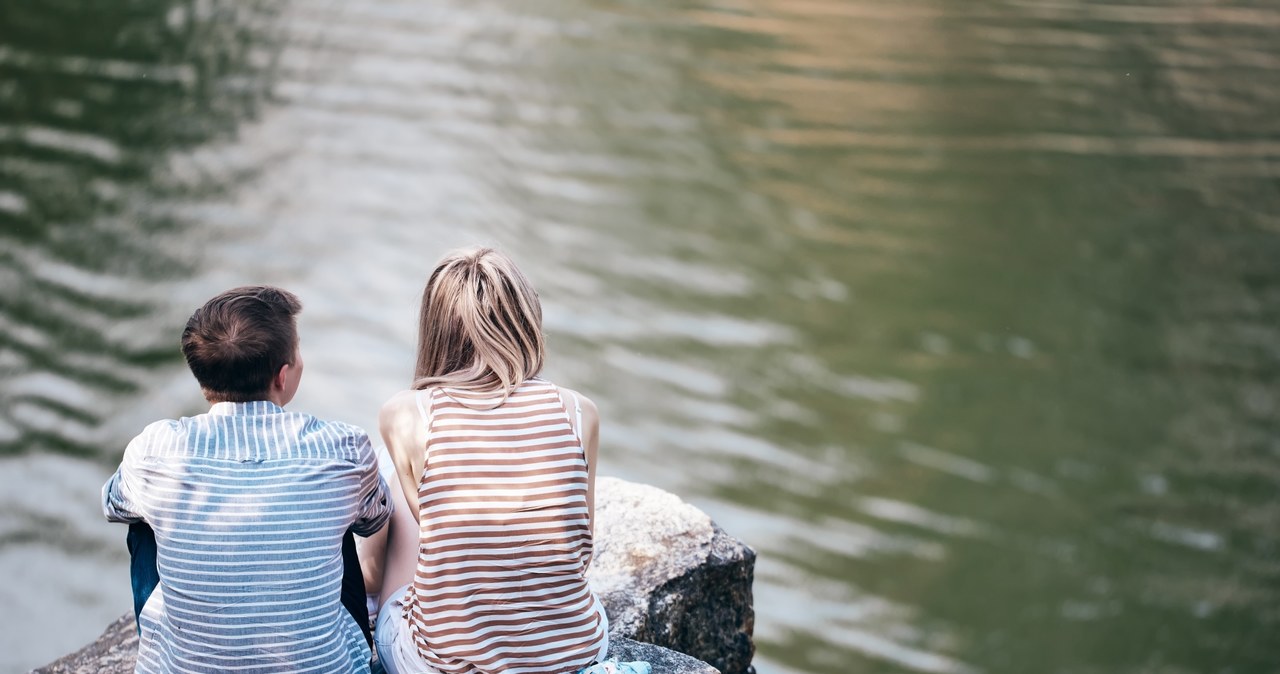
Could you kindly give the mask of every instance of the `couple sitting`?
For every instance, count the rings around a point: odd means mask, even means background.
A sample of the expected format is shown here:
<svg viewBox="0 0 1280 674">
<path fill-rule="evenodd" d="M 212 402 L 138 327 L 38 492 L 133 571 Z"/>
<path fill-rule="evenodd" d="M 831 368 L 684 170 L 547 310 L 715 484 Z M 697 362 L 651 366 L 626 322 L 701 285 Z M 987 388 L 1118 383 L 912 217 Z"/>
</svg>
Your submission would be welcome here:
<svg viewBox="0 0 1280 674">
<path fill-rule="evenodd" d="M 121 466 L 103 488 L 104 512 L 110 521 L 128 522 L 135 608 L 140 636 L 137 672 L 369 672 L 371 641 L 381 666 L 391 673 L 572 673 L 604 658 L 608 643 L 606 614 L 584 579 L 592 548 L 592 514 L 598 420 L 591 401 L 538 378 L 544 358 L 540 303 L 531 285 L 507 257 L 489 249 L 475 249 L 448 254 L 428 279 L 421 305 L 418 357 L 413 387 L 392 397 L 382 408 L 379 424 L 389 456 L 382 472 L 367 435 L 356 427 L 282 409 L 294 397 L 303 370 L 294 318 L 301 308 L 296 296 L 274 287 L 244 287 L 225 292 L 195 311 L 182 335 L 182 352 L 212 407 L 205 415 L 153 423 L 128 445 Z M 375 595 L 376 629 L 370 630 L 366 591 Z"/>
</svg>

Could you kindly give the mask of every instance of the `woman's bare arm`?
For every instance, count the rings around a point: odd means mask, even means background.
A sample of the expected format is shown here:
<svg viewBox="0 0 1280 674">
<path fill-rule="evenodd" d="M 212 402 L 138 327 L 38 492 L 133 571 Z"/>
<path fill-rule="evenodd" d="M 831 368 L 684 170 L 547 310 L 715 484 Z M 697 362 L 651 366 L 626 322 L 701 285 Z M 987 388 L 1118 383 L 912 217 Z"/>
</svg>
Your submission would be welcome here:
<svg viewBox="0 0 1280 674">
<path fill-rule="evenodd" d="M 381 435 L 396 468 L 396 475 L 403 494 L 418 494 L 418 484 L 424 470 L 425 452 L 428 430 L 416 403 L 418 391 L 406 390 L 395 395 L 386 402 L 381 409 L 379 419 Z M 415 521 L 418 521 L 418 506 L 416 498 L 405 498 Z"/>
<path fill-rule="evenodd" d="M 382 583 L 379 593 L 379 607 L 393 596 L 399 588 L 412 582 L 416 572 L 420 550 L 419 531 L 418 522 L 410 512 L 409 504 L 398 481 L 390 489 L 396 508 L 391 519 L 386 528 L 388 532 Z"/>
<path fill-rule="evenodd" d="M 576 399 L 581 410 L 581 428 L 577 428 L 576 416 L 571 409 L 567 410 L 570 424 L 581 439 L 588 470 L 587 483 L 587 500 L 590 531 L 594 532 L 594 499 L 598 457 L 599 435 L 599 416 L 597 407 L 590 399 L 571 389 L 560 387 L 561 399 L 567 403 Z"/>
<path fill-rule="evenodd" d="M 377 589 L 380 605 L 384 603 L 401 587 L 413 581 L 419 555 L 418 485 L 424 466 L 428 430 L 415 401 L 418 391 L 401 391 L 387 401 L 380 411 L 379 424 L 382 437 L 395 468 L 395 475 L 389 486 L 395 505 L 391 520 L 381 533 L 382 557 L 377 563 L 381 584 Z"/>
</svg>

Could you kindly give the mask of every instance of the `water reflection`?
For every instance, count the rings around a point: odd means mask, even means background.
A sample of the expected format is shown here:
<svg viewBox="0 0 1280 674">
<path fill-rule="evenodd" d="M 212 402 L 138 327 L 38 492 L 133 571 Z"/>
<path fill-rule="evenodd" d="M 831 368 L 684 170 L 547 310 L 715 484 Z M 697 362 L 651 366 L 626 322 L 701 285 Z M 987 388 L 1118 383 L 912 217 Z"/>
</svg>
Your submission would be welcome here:
<svg viewBox="0 0 1280 674">
<path fill-rule="evenodd" d="M 201 266 L 200 231 L 174 207 L 176 202 L 218 197 L 245 174 L 241 167 L 174 155 L 192 147 L 212 148 L 234 137 L 235 127 L 256 113 L 265 95 L 273 57 L 257 40 L 272 11 L 267 3 L 155 1 L 118 6 L 75 2 L 7 3 L 0 7 L 0 245 L 0 446 L 5 499 L 0 504 L 0 566 L 10 581 L 0 597 L 22 620 L 0 638 L 0 670 L 13 671 L 40 664 L 89 640 L 127 604 L 121 533 L 103 526 L 95 502 L 103 468 L 57 456 L 68 455 L 111 461 L 141 420 L 156 414 L 149 402 L 168 396 L 166 381 L 180 359 L 173 339 L 187 309 L 180 284 Z M 73 607 L 75 616 L 50 607 Z"/>
<path fill-rule="evenodd" d="M 793 439 L 786 449 L 830 458 L 830 445 L 846 447 L 849 479 L 778 478 L 776 466 L 746 465 L 715 492 L 726 500 L 821 517 L 830 538 L 800 529 L 765 545 L 784 565 L 762 564 L 764 576 L 817 600 L 816 621 L 788 613 L 788 630 L 763 634 L 763 652 L 800 668 L 833 672 L 863 658 L 920 671 L 1130 671 L 1150 667 L 1202 671 L 1231 661 L 1246 671 L 1266 671 L 1272 563 L 1238 547 L 1272 549 L 1266 527 L 1237 527 L 1235 546 L 1220 529 L 1248 512 L 1256 522 L 1272 510 L 1266 499 L 1242 497 L 1249 483 L 1276 484 L 1246 470 L 1210 486 L 1202 470 L 1222 471 L 1240 428 L 1255 427 L 1253 469 L 1275 442 L 1268 395 L 1210 392 L 1215 376 L 1190 363 L 1225 353 L 1222 344 L 1181 347 L 1223 308 L 1190 300 L 1208 290 L 1237 307 L 1247 277 L 1255 290 L 1272 281 L 1277 241 L 1252 202 L 1274 203 L 1274 120 L 1262 118 L 1280 83 L 1270 70 L 1262 91 L 1223 75 L 1273 36 L 1254 26 L 1220 41 L 1168 27 L 1116 34 L 1086 22 L 1065 25 L 1055 7 L 986 5 L 944 17 L 885 12 L 833 28 L 829 14 L 808 3 L 800 12 L 772 6 L 767 16 L 729 15 L 718 25 L 772 36 L 777 50 L 844 55 L 824 70 L 824 57 L 809 58 L 802 73 L 773 64 L 798 61 L 761 48 L 704 62 L 708 83 L 754 104 L 731 108 L 751 183 L 789 218 L 809 268 L 826 271 L 849 296 L 817 316 L 774 306 L 768 315 L 801 325 L 820 364 L 795 371 L 778 362 L 777 394 L 812 412 L 823 424 L 766 422 L 768 437 Z M 856 379 L 906 381 L 919 393 L 896 401 L 836 394 L 821 383 L 845 374 Z M 1255 345 L 1276 337 L 1255 310 L 1242 319 Z M 1255 353 L 1241 362 L 1244 382 L 1254 381 L 1271 367 Z M 856 597 L 877 599 L 891 611 L 839 611 Z M 858 589 L 833 596 L 813 589 L 843 579 Z M 1207 416 L 1220 436 L 1184 434 Z M 1173 64 L 1170 52 L 1193 42 L 1199 53 Z M 1134 20 L 1099 8 L 1081 13 L 1108 21 Z M 1182 464 L 1181 491 L 1175 495 L 1166 472 Z M 1224 596 L 1230 597 L 1232 619 L 1213 620 Z M 1209 254 L 1234 239 L 1243 247 Z M 1188 467 L 1188 445 L 1203 459 Z"/>
<path fill-rule="evenodd" d="M 56 25 L 69 7 L 0 10 L 21 30 L 0 41 L 1 167 L 7 285 L 21 289 L 3 300 L 5 448 L 73 452 L 117 445 L 133 428 L 112 418 L 180 412 L 194 397 L 186 380 L 167 388 L 171 329 L 191 304 L 233 283 L 266 279 L 301 293 L 308 374 L 298 406 L 372 427 L 377 403 L 407 380 L 413 341 L 412 309 L 429 262 L 447 247 L 480 241 L 508 248 L 541 287 L 552 352 L 550 375 L 593 395 L 605 420 L 604 470 L 686 494 L 757 548 L 758 665 L 762 672 L 912 671 L 947 672 L 1266 671 L 1274 668 L 1277 448 L 1275 413 L 1277 208 L 1278 13 L 1264 5 L 1132 7 L 1094 3 L 689 2 L 650 6 L 556 0 L 514 4 L 383 1 L 267 4 L 166 3 L 134 17 L 104 9 L 98 30 Z M 184 392 L 156 407 L 139 401 L 155 389 Z"/>
<path fill-rule="evenodd" d="M 74 3 L 10 4 L 0 9 L 0 220 L 6 293 L 0 303 L 4 388 L 0 390 L 0 453 L 44 451 L 97 455 L 106 437 L 101 431 L 114 410 L 108 400 L 136 391 L 148 372 L 177 360 L 170 333 L 155 328 L 174 322 L 162 310 L 167 291 L 156 284 L 188 275 L 197 256 L 187 235 L 190 223 L 172 213 L 168 200 L 220 192 L 234 176 L 220 167 L 209 172 L 168 162 L 173 152 L 228 136 L 242 120 L 253 115 L 264 95 L 271 54 L 253 40 L 268 15 L 258 3 L 150 2 L 130 9 Z"/>
</svg>

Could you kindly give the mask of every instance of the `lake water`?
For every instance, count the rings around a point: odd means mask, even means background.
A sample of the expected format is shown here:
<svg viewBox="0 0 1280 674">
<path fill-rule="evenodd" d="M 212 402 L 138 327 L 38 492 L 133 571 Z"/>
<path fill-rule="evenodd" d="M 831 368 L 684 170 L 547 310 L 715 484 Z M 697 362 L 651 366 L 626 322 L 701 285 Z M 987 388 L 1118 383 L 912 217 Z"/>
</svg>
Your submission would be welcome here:
<svg viewBox="0 0 1280 674">
<path fill-rule="evenodd" d="M 658 485 L 688 499 L 758 550 L 756 643 L 761 674 L 872 672 L 980 673 L 1271 672 L 1280 668 L 1280 43 L 1280 7 L 1263 0 L 1090 2 L 1079 0 L 728 0 L 691 2 L 316 0 L 148 0 L 125 3 L 55 1 L 0 4 L 0 565 L 0 598 L 10 611 L 0 635 L 0 670 L 23 671 L 82 645 L 129 607 L 123 528 L 102 522 L 96 493 L 130 437 L 150 420 L 201 411 L 202 401 L 176 350 L 180 326 L 193 308 L 224 288 L 250 282 L 278 283 L 299 293 L 306 376 L 293 408 L 373 427 L 378 406 L 411 376 L 417 296 L 433 261 L 455 245 L 494 244 L 511 253 L 537 283 L 545 306 L 551 378 L 587 392 L 602 409 L 602 472 Z"/>
</svg>

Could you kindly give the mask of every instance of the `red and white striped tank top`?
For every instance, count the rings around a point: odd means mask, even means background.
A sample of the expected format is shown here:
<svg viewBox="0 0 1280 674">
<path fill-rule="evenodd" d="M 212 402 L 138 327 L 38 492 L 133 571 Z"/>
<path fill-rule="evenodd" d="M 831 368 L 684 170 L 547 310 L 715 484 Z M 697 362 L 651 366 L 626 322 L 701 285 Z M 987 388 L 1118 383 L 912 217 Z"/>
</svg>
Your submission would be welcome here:
<svg viewBox="0 0 1280 674">
<path fill-rule="evenodd" d="M 419 406 L 429 430 L 424 473 L 419 485 L 420 547 L 416 575 L 406 600 L 406 614 L 418 651 L 427 664 L 447 674 L 500 673 L 556 674 L 577 671 L 598 658 L 607 638 L 603 607 L 587 586 L 585 572 L 592 550 L 587 503 L 587 465 L 581 442 L 570 425 L 564 404 L 555 385 L 535 378 L 520 385 L 501 406 L 488 410 L 498 399 L 449 389 L 419 391 Z"/>
</svg>

